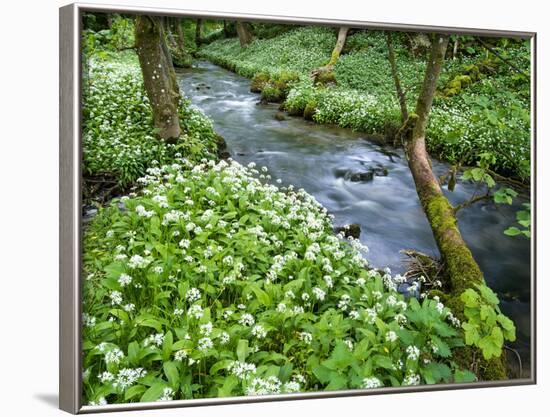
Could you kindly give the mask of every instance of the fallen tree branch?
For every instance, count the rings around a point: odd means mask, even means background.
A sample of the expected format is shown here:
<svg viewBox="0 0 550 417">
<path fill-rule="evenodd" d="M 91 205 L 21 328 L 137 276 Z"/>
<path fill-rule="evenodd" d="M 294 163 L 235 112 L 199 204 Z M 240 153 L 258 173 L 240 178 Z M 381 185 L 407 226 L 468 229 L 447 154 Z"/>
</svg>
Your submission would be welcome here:
<svg viewBox="0 0 550 417">
<path fill-rule="evenodd" d="M 468 207 L 476 203 L 477 202 L 484 200 L 489 200 L 493 198 L 492 194 L 488 193 L 487 194 L 479 196 L 474 197 L 467 201 L 458 205 L 453 208 L 455 214 L 460 210 L 464 208 Z"/>
</svg>

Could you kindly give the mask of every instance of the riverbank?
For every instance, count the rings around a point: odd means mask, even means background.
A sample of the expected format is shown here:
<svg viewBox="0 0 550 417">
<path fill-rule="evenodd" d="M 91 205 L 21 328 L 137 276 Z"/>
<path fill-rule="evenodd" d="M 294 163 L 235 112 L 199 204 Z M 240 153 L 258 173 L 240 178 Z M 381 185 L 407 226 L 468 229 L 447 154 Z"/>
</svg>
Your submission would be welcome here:
<svg viewBox="0 0 550 417">
<path fill-rule="evenodd" d="M 294 29 L 269 39 L 255 39 L 247 48 L 241 48 L 237 38 L 218 40 L 198 50 L 200 56 L 216 64 L 253 80 L 253 88 L 264 92 L 265 100 L 283 101 L 282 107 L 291 114 L 302 115 L 319 123 L 334 124 L 370 134 L 391 138 L 400 125 L 400 115 L 388 61 L 383 33 L 375 31 L 359 32 L 348 37 L 344 53 L 334 67 L 334 79 L 327 83 L 315 83 L 309 76 L 311 71 L 326 64 L 330 57 L 336 38 L 335 32 L 329 28 L 307 27 Z M 494 58 L 487 59 L 488 54 L 478 51 L 459 59 L 447 59 L 440 83 L 440 93 L 435 101 L 428 128 L 428 147 L 432 155 L 454 164 L 475 165 L 482 153 L 499 151 L 492 168 L 505 175 L 528 181 L 530 175 L 529 82 Z M 411 106 L 423 76 L 424 63 L 416 57 L 412 58 L 404 41 L 398 37 L 396 44 L 400 72 Z M 525 65 L 529 52 L 528 46 L 518 43 L 511 53 L 518 64 Z M 472 73 L 480 73 L 476 80 Z"/>
</svg>

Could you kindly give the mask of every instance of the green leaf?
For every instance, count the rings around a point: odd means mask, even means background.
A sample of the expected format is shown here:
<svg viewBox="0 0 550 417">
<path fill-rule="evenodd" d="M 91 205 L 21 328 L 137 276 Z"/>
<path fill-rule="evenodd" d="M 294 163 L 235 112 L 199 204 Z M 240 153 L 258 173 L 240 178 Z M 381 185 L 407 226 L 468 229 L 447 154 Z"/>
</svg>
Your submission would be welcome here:
<svg viewBox="0 0 550 417">
<path fill-rule="evenodd" d="M 325 390 L 329 391 L 332 390 L 339 390 L 347 388 L 348 379 L 345 377 L 335 372 L 333 372 L 330 379 L 330 383 L 326 386 Z"/>
<path fill-rule="evenodd" d="M 140 402 L 150 402 L 158 400 L 162 395 L 163 393 L 164 388 L 166 388 L 166 384 L 163 382 L 157 382 L 152 385 L 149 389 L 147 389 L 140 399 Z"/>
<path fill-rule="evenodd" d="M 218 389 L 218 397 L 227 397 L 232 395 L 232 392 L 235 387 L 239 384 L 239 381 L 236 376 L 232 375 L 227 376 L 229 377 L 224 378 L 224 382 L 222 386 Z"/>
<path fill-rule="evenodd" d="M 179 374 L 178 367 L 176 363 L 172 361 L 166 361 L 168 362 L 164 362 L 163 367 L 164 373 L 167 379 L 169 384 L 174 390 L 175 392 L 179 387 Z"/>
<path fill-rule="evenodd" d="M 173 336 L 171 331 L 168 331 L 165 335 L 163 342 L 162 348 L 163 356 L 163 360 L 169 360 L 172 352 L 173 340 Z"/>
<path fill-rule="evenodd" d="M 485 285 L 481 284 L 476 285 L 476 286 L 482 296 L 489 304 L 493 305 L 497 305 L 499 304 L 499 300 L 497 296 L 490 288 Z"/>
<path fill-rule="evenodd" d="M 144 393 L 146 389 L 146 387 L 142 385 L 134 385 L 126 390 L 124 396 L 125 401 L 128 401 L 135 397 L 136 397 Z"/>
<path fill-rule="evenodd" d="M 498 314 L 496 318 L 498 322 L 501 326 L 503 330 L 503 334 L 505 339 L 511 341 L 515 341 L 516 339 L 516 329 L 514 324 L 513 321 L 509 319 L 509 318 L 502 314 Z"/>
<path fill-rule="evenodd" d="M 373 358 L 373 363 L 376 367 L 383 368 L 389 370 L 393 370 L 394 366 L 394 365 L 390 357 L 388 356 L 379 355 L 375 355 Z"/>
<path fill-rule="evenodd" d="M 210 375 L 214 375 L 221 370 L 226 369 L 235 361 L 227 359 L 229 360 L 222 360 L 215 363 L 210 369 L 209 373 Z"/>
<path fill-rule="evenodd" d="M 325 366 L 321 365 L 318 365 L 320 366 L 316 366 L 313 370 L 313 373 L 318 380 L 322 383 L 325 384 L 329 382 L 332 376 L 333 372 L 333 371 Z"/>
<path fill-rule="evenodd" d="M 465 304 L 466 307 L 475 308 L 479 305 L 479 295 L 475 290 L 471 289 L 467 289 L 462 293 L 460 297 L 461 301 Z"/>
<path fill-rule="evenodd" d="M 466 370 L 461 370 L 457 369 L 454 373 L 454 382 L 459 383 L 465 383 L 472 382 L 476 381 L 477 378 L 475 374 L 470 371 Z"/>
<path fill-rule="evenodd" d="M 248 357 L 249 349 L 249 344 L 248 340 L 244 339 L 240 339 L 238 343 L 236 351 L 238 360 L 241 362 L 245 362 L 247 355 Z"/>
<path fill-rule="evenodd" d="M 501 355 L 502 348 L 504 340 L 502 332 L 499 327 L 493 327 L 491 334 L 484 337 L 478 342 L 478 346 L 482 351 L 483 357 L 487 360 L 493 357 L 497 357 Z"/>
<path fill-rule="evenodd" d="M 128 359 L 129 363 L 133 366 L 137 366 L 139 359 L 139 354 L 141 349 L 138 343 L 139 342 L 133 341 L 128 346 Z"/>
<path fill-rule="evenodd" d="M 516 227 L 510 227 L 504 231 L 504 234 L 510 236 L 514 236 L 518 235 L 522 233 L 521 230 Z"/>
<path fill-rule="evenodd" d="M 462 327 L 465 331 L 465 341 L 467 345 L 476 345 L 480 339 L 480 335 L 478 330 L 478 326 L 472 323 L 466 322 L 462 323 Z"/>
</svg>

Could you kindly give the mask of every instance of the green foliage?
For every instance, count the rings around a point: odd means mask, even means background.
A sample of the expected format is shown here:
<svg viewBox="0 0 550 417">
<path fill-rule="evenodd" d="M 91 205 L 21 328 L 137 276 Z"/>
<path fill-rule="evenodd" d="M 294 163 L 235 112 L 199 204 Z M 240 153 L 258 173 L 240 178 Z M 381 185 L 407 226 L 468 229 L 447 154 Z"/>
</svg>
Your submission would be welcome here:
<svg viewBox="0 0 550 417">
<path fill-rule="evenodd" d="M 467 289 L 461 294 L 460 298 L 464 305 L 464 314 L 467 320 L 462 325 L 464 331 L 466 344 L 475 346 L 481 349 L 484 358 L 487 360 L 501 355 L 505 340 L 514 341 L 516 337 L 514 324 L 509 318 L 502 314 L 498 306 L 499 302 L 498 298 L 492 290 L 483 284 L 476 285 L 477 290 L 473 289 Z"/>
<path fill-rule="evenodd" d="M 86 402 L 119 402 L 261 394 L 314 390 L 407 385 L 446 382 L 465 377 L 452 361 L 452 349 L 463 344 L 451 311 L 437 300 L 406 300 L 394 290 L 401 277 L 367 268 L 361 253 L 365 249 L 358 240 L 333 236 L 333 226 L 326 210 L 305 192 L 263 183 L 270 178 L 264 169 L 245 168 L 234 162 L 196 164 L 180 158 L 170 165 L 153 165 L 139 182 L 144 188 L 136 197 L 125 197 L 100 211 L 86 230 L 84 239 L 83 344 L 84 394 Z"/>
<path fill-rule="evenodd" d="M 520 210 L 516 213 L 516 219 L 521 228 L 515 227 L 517 226 L 512 226 L 505 230 L 504 233 L 509 236 L 513 236 L 522 235 L 528 238 L 532 237 L 531 236 L 531 207 L 529 203 L 524 203 L 523 205 L 526 209 Z"/>
<path fill-rule="evenodd" d="M 88 58 L 83 99 L 83 171 L 86 176 L 108 175 L 116 178 L 120 185 L 127 186 L 143 175 L 152 162 L 169 163 L 178 153 L 194 160 L 213 157 L 216 147 L 215 136 L 211 122 L 201 112 L 190 105 L 189 101 L 183 100 L 180 106 L 180 118 L 184 134 L 177 144 L 167 144 L 155 138 L 151 110 L 144 87 L 141 72 L 134 53 L 118 54 L 104 60 L 98 57 Z"/>
</svg>

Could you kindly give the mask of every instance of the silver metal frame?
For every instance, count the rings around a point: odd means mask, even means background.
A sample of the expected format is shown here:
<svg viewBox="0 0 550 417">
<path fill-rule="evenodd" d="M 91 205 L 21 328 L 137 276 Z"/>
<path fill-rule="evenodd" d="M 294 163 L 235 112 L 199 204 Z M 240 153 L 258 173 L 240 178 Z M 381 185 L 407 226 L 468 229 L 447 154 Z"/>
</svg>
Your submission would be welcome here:
<svg viewBox="0 0 550 417">
<path fill-rule="evenodd" d="M 117 404 L 104 406 L 83 406 L 81 395 L 82 378 L 81 361 L 81 229 L 81 181 L 82 175 L 81 140 L 81 17 L 83 12 L 111 12 L 186 17 L 220 18 L 292 24 L 308 24 L 419 32 L 438 32 L 484 36 L 498 36 L 531 39 L 531 135 L 532 157 L 531 167 L 532 177 L 531 198 L 533 214 L 533 230 L 536 230 L 536 33 L 499 30 L 494 30 L 373 22 L 320 19 L 298 17 L 202 11 L 79 3 L 75 3 L 59 8 L 60 40 L 60 135 L 59 204 L 60 208 L 59 229 L 60 240 L 59 245 L 59 321 L 60 325 L 59 356 L 59 408 L 73 414 L 101 412 L 261 402 L 366 395 L 417 392 L 472 388 L 514 386 L 536 384 L 536 232 L 531 241 L 531 377 L 523 379 L 469 383 L 427 385 L 423 386 L 349 390 L 260 396 L 185 400 L 177 400 L 166 402 Z"/>
</svg>

